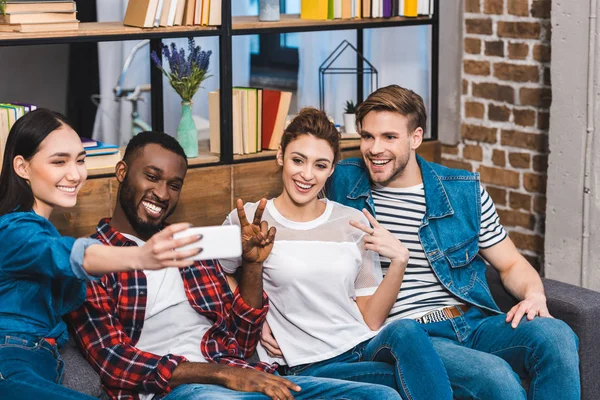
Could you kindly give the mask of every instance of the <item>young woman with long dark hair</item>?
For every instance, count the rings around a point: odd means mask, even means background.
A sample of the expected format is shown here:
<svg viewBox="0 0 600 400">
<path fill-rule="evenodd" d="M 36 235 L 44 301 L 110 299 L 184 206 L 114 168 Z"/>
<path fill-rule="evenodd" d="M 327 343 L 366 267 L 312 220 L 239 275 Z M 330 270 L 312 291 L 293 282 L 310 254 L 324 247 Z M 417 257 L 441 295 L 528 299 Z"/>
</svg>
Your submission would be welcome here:
<svg viewBox="0 0 600 400">
<path fill-rule="evenodd" d="M 176 224 L 156 234 L 142 247 L 118 248 L 105 246 L 89 238 L 76 239 L 62 236 L 48 220 L 55 206 L 74 207 L 77 194 L 87 178 L 84 149 L 77 134 L 67 123 L 64 116 L 46 109 L 39 109 L 26 114 L 16 121 L 9 134 L 5 149 L 0 181 L 0 391 L 6 399 L 86 399 L 90 397 L 60 386 L 64 366 L 57 349 L 67 341 L 67 328 L 61 317 L 78 307 L 85 299 L 86 281 L 111 272 L 135 269 L 158 269 L 166 267 L 184 267 L 191 263 L 184 258 L 197 254 L 198 250 L 178 251 L 172 250 L 198 239 L 193 237 L 174 241 L 172 234 L 187 228 L 189 224 Z"/>
</svg>

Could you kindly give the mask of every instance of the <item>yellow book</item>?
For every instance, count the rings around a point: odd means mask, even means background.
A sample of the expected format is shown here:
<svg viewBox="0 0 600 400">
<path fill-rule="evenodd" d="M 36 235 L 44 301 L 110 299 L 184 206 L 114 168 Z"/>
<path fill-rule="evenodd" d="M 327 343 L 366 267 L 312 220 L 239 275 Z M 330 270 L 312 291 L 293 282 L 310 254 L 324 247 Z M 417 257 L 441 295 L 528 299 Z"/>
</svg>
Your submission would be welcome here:
<svg viewBox="0 0 600 400">
<path fill-rule="evenodd" d="M 417 17 L 418 13 L 418 0 L 404 0 L 404 16 L 407 17 Z"/>
<path fill-rule="evenodd" d="M 300 17 L 301 19 L 320 20 L 328 20 L 328 0 L 301 0 L 301 12 Z"/>
<path fill-rule="evenodd" d="M 210 0 L 203 0 L 202 5 L 202 12 L 201 25 L 205 25 L 205 26 L 209 24 L 210 3 Z"/>
</svg>

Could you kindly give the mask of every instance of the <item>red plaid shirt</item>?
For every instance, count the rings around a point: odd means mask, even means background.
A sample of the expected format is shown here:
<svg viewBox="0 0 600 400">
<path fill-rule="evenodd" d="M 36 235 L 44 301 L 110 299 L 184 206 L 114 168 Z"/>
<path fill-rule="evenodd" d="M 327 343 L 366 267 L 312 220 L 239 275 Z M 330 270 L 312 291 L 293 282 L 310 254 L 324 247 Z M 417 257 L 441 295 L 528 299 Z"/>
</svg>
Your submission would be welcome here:
<svg viewBox="0 0 600 400">
<path fill-rule="evenodd" d="M 156 393 L 160 398 L 170 391 L 169 380 L 179 363 L 187 361 L 185 357 L 171 354 L 158 355 L 142 351 L 135 347 L 144 325 L 147 296 L 147 280 L 143 271 L 133 271 L 105 275 L 101 280 L 88 282 L 86 300 L 80 308 L 69 315 L 69 319 L 75 331 L 75 336 L 85 356 L 101 377 L 104 389 L 114 399 L 139 399 L 139 392 Z M 199 345 L 207 361 L 244 368 L 251 368 L 272 373 L 277 366 L 265 363 L 249 363 L 244 360 L 254 353 L 259 337 L 259 333 L 268 309 L 267 296 L 263 293 L 263 309 L 254 309 L 246 304 L 237 290 L 232 294 L 219 263 L 215 261 L 197 262 L 192 266 L 180 270 L 189 302 L 192 308 L 213 322 Z M 128 239 L 109 225 L 111 219 L 102 219 L 93 237 L 111 246 L 136 246 L 135 242 Z"/>
</svg>

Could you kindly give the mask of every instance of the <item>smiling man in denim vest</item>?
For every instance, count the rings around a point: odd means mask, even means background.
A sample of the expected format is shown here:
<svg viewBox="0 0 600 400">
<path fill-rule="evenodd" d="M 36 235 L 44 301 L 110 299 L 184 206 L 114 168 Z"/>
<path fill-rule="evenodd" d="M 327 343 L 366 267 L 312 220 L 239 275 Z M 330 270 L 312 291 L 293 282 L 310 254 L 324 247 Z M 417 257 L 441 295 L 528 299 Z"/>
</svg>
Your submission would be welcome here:
<svg viewBox="0 0 600 400">
<path fill-rule="evenodd" d="M 479 174 L 444 167 L 424 160 L 416 154 L 426 127 L 426 111 L 421 96 L 396 84 L 376 90 L 358 107 L 356 120 L 360 135 L 362 159 L 341 160 L 327 185 L 327 195 L 329 199 L 360 209 L 365 208 L 377 218 L 378 223 L 394 233 L 410 250 L 410 258 L 399 294 L 387 322 L 400 318 L 415 318 L 429 334 L 447 369 L 456 398 L 515 399 L 580 399 L 580 386 L 576 334 L 563 322 L 552 318 L 548 311 L 542 282 L 536 271 L 518 251 L 500 223 L 492 200 L 480 184 Z M 506 314 L 502 314 L 491 296 L 485 276 L 485 260 L 497 270 L 506 289 L 521 301 Z M 528 395 L 521 385 L 520 378 L 531 378 Z M 386 273 L 386 260 L 382 259 L 382 270 Z"/>
</svg>

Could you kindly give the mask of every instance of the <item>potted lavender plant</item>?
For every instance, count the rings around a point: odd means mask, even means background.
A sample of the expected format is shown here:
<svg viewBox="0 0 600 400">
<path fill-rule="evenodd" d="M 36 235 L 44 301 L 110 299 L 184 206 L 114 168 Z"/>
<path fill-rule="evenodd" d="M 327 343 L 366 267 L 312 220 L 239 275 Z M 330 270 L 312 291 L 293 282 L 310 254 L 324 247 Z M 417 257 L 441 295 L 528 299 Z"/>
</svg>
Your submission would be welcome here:
<svg viewBox="0 0 600 400">
<path fill-rule="evenodd" d="M 205 51 L 201 50 L 200 46 L 196 46 L 193 38 L 188 38 L 188 47 L 189 53 L 186 59 L 185 48 L 177 49 L 175 43 L 171 43 L 170 47 L 163 44 L 162 55 L 167 59 L 169 66 L 168 73 L 163 67 L 161 58 L 157 53 L 153 51 L 151 57 L 156 65 L 168 79 L 171 86 L 181 98 L 182 110 L 182 116 L 177 131 L 177 138 L 184 150 L 188 158 L 198 157 L 198 135 L 196 127 L 192 117 L 192 98 L 198 90 L 202 82 L 211 76 L 207 74 L 208 70 L 209 62 L 212 51 Z"/>
</svg>

